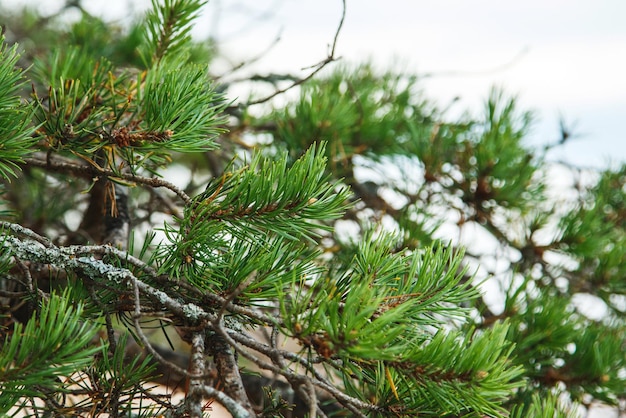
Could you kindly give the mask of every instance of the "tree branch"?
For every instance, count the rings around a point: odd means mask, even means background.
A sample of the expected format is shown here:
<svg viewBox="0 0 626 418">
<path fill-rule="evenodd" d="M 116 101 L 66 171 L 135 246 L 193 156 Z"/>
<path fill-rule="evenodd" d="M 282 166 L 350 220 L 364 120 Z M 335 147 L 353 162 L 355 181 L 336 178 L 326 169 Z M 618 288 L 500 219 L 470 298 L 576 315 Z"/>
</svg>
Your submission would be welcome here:
<svg viewBox="0 0 626 418">
<path fill-rule="evenodd" d="M 191 351 L 189 371 L 191 375 L 201 376 L 205 374 L 205 331 L 203 330 L 193 332 L 191 340 Z M 189 388 L 185 400 L 188 412 L 192 418 L 203 418 L 203 392 L 202 388 L 204 385 L 203 378 L 189 378 Z"/>
<path fill-rule="evenodd" d="M 294 82 L 285 88 L 277 90 L 273 93 L 261 99 L 249 102 L 243 105 L 245 107 L 264 103 L 279 95 L 284 93 L 291 89 L 304 83 L 314 77 L 318 73 L 327 65 L 332 62 L 337 60 L 335 53 L 339 35 L 343 26 L 346 14 L 346 0 L 342 0 L 342 15 L 336 31 L 334 37 L 330 52 L 325 59 L 318 63 L 304 69 L 308 69 L 313 68 L 314 70 L 310 72 L 307 76 Z"/>
<path fill-rule="evenodd" d="M 232 347 L 218 332 L 210 336 L 210 343 L 209 347 L 210 351 L 213 356 L 220 380 L 224 386 L 224 390 L 225 394 L 235 400 L 245 409 L 254 415 L 254 411 L 244 387 L 235 355 Z M 215 325 L 218 320 L 212 322 Z"/>
<path fill-rule="evenodd" d="M 27 165 L 34 166 L 57 172 L 68 172 L 81 177 L 91 179 L 95 177 L 117 178 L 153 187 L 163 187 L 168 189 L 174 193 L 187 205 L 191 204 L 191 198 L 182 190 L 173 184 L 165 180 L 159 178 L 138 176 L 133 174 L 114 171 L 92 165 L 81 165 L 68 161 L 57 161 L 50 159 L 30 158 L 23 159 Z"/>
<path fill-rule="evenodd" d="M 367 418 L 359 409 L 365 409 L 371 411 L 385 412 L 383 408 L 367 403 L 346 394 L 342 391 L 338 389 L 315 371 L 313 371 L 316 377 L 301 376 L 288 369 L 284 369 L 262 360 L 256 356 L 241 348 L 236 342 L 244 338 L 241 333 L 233 332 L 227 332 L 220 324 L 216 324 L 216 330 L 223 336 L 227 343 L 235 349 L 240 354 L 260 367 L 264 369 L 283 376 L 288 380 L 302 378 L 310 380 L 312 384 L 328 392 L 349 409 L 358 417 Z M 248 344 L 255 347 L 255 350 L 267 355 L 271 358 L 273 353 L 271 348 L 262 344 L 248 341 Z"/>
<path fill-rule="evenodd" d="M 245 409 L 252 411 L 250 404 L 242 384 L 233 349 L 262 368 L 283 376 L 290 381 L 309 379 L 310 383 L 328 392 L 353 412 L 356 416 L 365 417 L 359 410 L 382 411 L 379 407 L 359 400 L 344 393 L 329 382 L 310 365 L 305 368 L 316 377 L 302 376 L 288 369 L 283 369 L 264 361 L 239 347 L 238 341 L 255 350 L 271 357 L 276 355 L 275 349 L 255 341 L 241 333 L 224 329 L 220 316 L 208 312 L 193 303 L 185 303 L 171 297 L 167 293 L 156 289 L 140 280 L 129 269 L 114 266 L 94 257 L 98 252 L 114 254 L 134 265 L 140 266 L 147 272 L 155 272 L 124 252 L 109 246 L 81 246 L 57 247 L 29 229 L 0 221 L 0 225 L 36 241 L 23 241 L 14 236 L 4 234 L 2 245 L 9 248 L 18 258 L 46 264 L 52 264 L 60 268 L 80 271 L 97 282 L 109 281 L 120 284 L 129 283 L 133 286 L 135 308 L 133 318 L 137 334 L 145 347 L 157 360 L 178 373 L 189 378 L 200 378 L 207 377 L 195 375 L 166 360 L 156 352 L 141 329 L 139 321 L 141 314 L 140 295 L 144 295 L 157 305 L 165 307 L 170 313 L 190 323 L 206 321 L 212 324 L 218 338 L 212 340 L 215 359 L 227 387 L 226 399 L 221 396 L 214 396 L 219 401 L 246 402 Z M 306 365 L 307 361 L 292 353 L 280 351 L 280 355 Z M 226 299 L 220 297 L 221 303 L 226 303 Z M 270 323 L 269 317 L 262 317 Z M 231 303 L 228 308 L 236 306 Z M 91 251 L 91 256 L 85 256 Z"/>
</svg>

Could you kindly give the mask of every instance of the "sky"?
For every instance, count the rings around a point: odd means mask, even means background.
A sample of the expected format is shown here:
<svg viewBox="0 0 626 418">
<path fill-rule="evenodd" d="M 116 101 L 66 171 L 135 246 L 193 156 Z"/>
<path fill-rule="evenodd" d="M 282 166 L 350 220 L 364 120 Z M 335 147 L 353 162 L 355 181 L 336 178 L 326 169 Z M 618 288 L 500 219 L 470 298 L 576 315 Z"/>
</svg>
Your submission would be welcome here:
<svg viewBox="0 0 626 418">
<path fill-rule="evenodd" d="M 570 143 L 548 154 L 550 160 L 563 161 L 583 167 L 603 167 L 626 163 L 626 133 L 622 132 L 626 116 L 626 2 L 622 0 L 527 0 L 523 2 L 487 0 L 347 0 L 346 19 L 338 40 L 337 54 L 344 63 L 355 64 L 370 61 L 379 69 L 399 69 L 423 76 L 420 86 L 426 96 L 445 107 L 454 99 L 458 98 L 450 110 L 451 117 L 466 112 L 478 115 L 491 87 L 496 86 L 518 97 L 521 108 L 534 111 L 536 119 L 528 139 L 529 146 L 538 146 L 558 140 L 560 135 L 559 120 L 563 119 L 574 134 Z M 281 72 L 304 74 L 300 69 L 314 64 L 325 58 L 341 16 L 342 0 L 211 0 L 193 30 L 196 36 L 211 36 L 219 40 L 222 51 L 234 65 L 258 56 L 271 47 L 248 71 L 258 73 Z M 124 23 L 134 11 L 139 13 L 150 6 L 149 0 L 88 0 L 83 2 L 90 12 Z M 12 7 L 27 4 L 37 4 L 53 12 L 64 1 L 0 0 L 0 4 Z"/>
<path fill-rule="evenodd" d="M 492 0 L 409 1 L 405 0 L 347 0 L 347 15 L 338 43 L 337 53 L 348 63 L 372 61 L 381 68 L 402 68 L 409 72 L 426 75 L 422 82 L 425 94 L 445 106 L 455 97 L 460 97 L 450 111 L 479 113 L 491 86 L 502 87 L 508 93 L 519 96 L 521 107 L 535 111 L 536 120 L 529 142 L 535 145 L 557 141 L 560 133 L 559 119 L 563 118 L 575 135 L 567 147 L 551 153 L 550 158 L 593 167 L 626 161 L 626 136 L 621 132 L 626 112 L 626 27 L 623 23 L 626 12 L 626 2 L 619 0 L 592 1 L 570 0 L 507 2 Z M 233 4 L 245 4 L 257 11 L 268 11 L 261 26 L 243 18 L 238 26 L 235 17 L 229 25 L 225 19 L 218 31 L 234 54 L 244 58 L 254 44 L 268 46 L 279 32 L 282 39 L 258 65 L 264 69 L 297 69 L 317 62 L 325 56 L 341 13 L 341 0 L 293 1 L 221 2 L 223 16 L 235 11 Z"/>
</svg>

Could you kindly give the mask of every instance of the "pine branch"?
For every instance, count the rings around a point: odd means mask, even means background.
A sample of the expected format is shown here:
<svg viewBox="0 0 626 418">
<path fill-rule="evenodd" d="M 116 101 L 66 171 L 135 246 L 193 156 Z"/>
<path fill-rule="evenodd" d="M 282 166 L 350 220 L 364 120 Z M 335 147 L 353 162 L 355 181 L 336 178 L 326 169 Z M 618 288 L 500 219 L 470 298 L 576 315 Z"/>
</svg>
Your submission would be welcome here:
<svg viewBox="0 0 626 418">
<path fill-rule="evenodd" d="M 193 217 L 208 225 L 215 220 L 232 225 L 231 232 L 240 237 L 245 237 L 247 232 L 259 231 L 263 233 L 270 231 L 284 238 L 293 240 L 312 239 L 315 235 L 310 231 L 314 228 L 329 229 L 322 224 L 313 224 L 312 220 L 334 220 L 342 214 L 349 192 L 345 189 L 336 190 L 334 185 L 330 184 L 325 169 L 324 144 L 316 148 L 314 144 L 304 155 L 288 167 L 286 155 L 282 155 L 278 160 L 272 161 L 257 154 L 250 164 L 239 169 L 227 172 L 219 179 L 214 180 L 196 200 Z"/>
<path fill-rule="evenodd" d="M 252 275 L 257 278 L 245 292 L 245 297 L 254 300 L 272 300 L 281 284 L 290 282 L 294 274 L 313 274 L 315 269 L 311 262 L 316 252 L 307 245 L 320 235 L 318 231 L 328 229 L 327 223 L 340 216 L 349 192 L 344 189 L 337 191 L 327 180 L 324 168 L 323 147 L 318 150 L 314 147 L 288 168 L 286 155 L 274 162 L 257 155 L 250 164 L 238 170 L 227 171 L 222 177 L 210 183 L 204 193 L 194 199 L 194 204 L 187 207 L 179 229 L 166 225 L 165 232 L 171 244 L 158 247 L 160 269 L 178 277 L 184 277 L 201 289 L 218 289 L 229 294 Z"/>
<path fill-rule="evenodd" d="M 168 189 L 174 193 L 187 205 L 191 203 L 191 198 L 182 190 L 173 184 L 163 179 L 156 177 L 145 177 L 135 174 L 114 171 L 95 165 L 80 165 L 59 156 L 47 158 L 36 152 L 33 157 L 27 158 L 23 161 L 28 165 L 43 168 L 52 172 L 70 173 L 76 176 L 87 179 L 91 179 L 98 176 L 102 176 L 112 179 L 122 179 L 127 181 L 141 184 L 155 188 L 162 187 Z"/>
<path fill-rule="evenodd" d="M 15 67 L 19 57 L 16 45 L 8 50 L 3 34 L 0 38 L 0 177 L 8 179 L 12 176 L 16 177 L 16 171 L 25 156 L 29 154 L 37 139 L 34 135 L 35 128 L 31 124 L 33 111 L 32 106 L 22 103 L 19 93 L 26 81 L 20 70 Z"/>
<path fill-rule="evenodd" d="M 553 166 L 544 158 L 552 143 L 539 150 L 526 146 L 532 115 L 518 109 L 516 98 L 492 89 L 481 116 L 470 110 L 460 119 L 447 113 L 454 100 L 440 109 L 422 94 L 418 75 L 375 70 L 372 65 L 345 66 L 318 77 L 334 61 L 346 13 L 346 2 L 327 57 L 300 78 L 276 75 L 235 79 L 217 89 L 189 34 L 205 0 L 152 0 L 153 10 L 127 31 L 88 15 L 69 26 L 28 11 L 5 19 L 8 33 L 38 47 L 20 58 L 15 46 L 0 45 L 0 215 L 15 222 L 0 221 L 0 409 L 20 405 L 37 414 L 202 416 L 205 398 L 222 403 L 236 418 L 280 414 L 294 401 L 293 416 L 331 416 L 324 401 L 352 416 L 565 416 L 570 407 L 560 401 L 624 404 L 624 336 L 626 168 L 572 170 L 567 198 L 555 198 L 548 189 Z M 153 367 L 190 383 L 186 399 L 177 405 L 149 392 Z M 191 356 L 171 356 L 151 340 L 148 330 L 156 324 L 164 331 L 171 326 L 192 348 Z M 221 92 L 251 83 L 273 83 L 275 93 L 237 107 L 229 106 Z M 184 191 L 165 179 L 151 177 L 170 164 L 191 165 L 192 178 Z M 175 219 L 124 246 L 129 218 L 140 219 L 139 227 L 150 228 L 164 212 Z M 481 298 L 471 273 L 501 286 L 504 307 Z M 596 297 L 607 315 L 601 320 L 587 318 L 577 299 Z M 96 240 L 117 245 L 68 245 L 96 236 L 81 228 L 91 224 L 102 228 Z M 267 107 L 275 96 L 300 85 L 300 97 Z M 83 341 L 97 322 L 109 344 Z M 270 377 L 250 379 L 241 370 L 249 362 Z M 32 96 L 29 104 L 23 68 L 32 60 Z M 117 327 L 126 327 L 137 343 L 130 352 Z M 274 382 L 277 391 L 257 398 L 251 390 Z M 85 183 L 96 205 L 83 212 Z M 222 167 L 238 151 L 251 158 Z M 207 365 L 215 359 L 223 384 L 215 386 L 216 370 Z M 71 219 L 82 210 L 85 221 L 75 229 Z M 458 250 L 473 236 L 480 238 L 465 252 Z M 261 116 L 244 107 L 264 103 Z M 136 185 L 137 203 L 123 192 Z M 204 192 L 192 197 L 203 180 L 209 182 Z M 572 136 L 563 125 L 561 146 Z M 159 187 L 168 189 L 177 197 L 161 196 Z M 261 340 L 255 331 L 268 329 L 272 332 Z M 484 242 L 493 242 L 495 250 L 483 251 Z"/>
<path fill-rule="evenodd" d="M 8 248 L 19 258 L 43 263 L 51 263 L 62 268 L 73 270 L 79 270 L 98 282 L 105 280 L 120 284 L 130 282 L 135 290 L 135 313 L 134 318 L 136 330 L 140 330 L 139 320 L 141 309 L 139 304 L 140 294 L 144 295 L 154 303 L 167 308 L 169 312 L 182 318 L 190 323 L 196 323 L 203 320 L 213 324 L 231 346 L 234 341 L 219 324 L 219 316 L 204 310 L 198 306 L 190 303 L 184 303 L 169 296 L 165 292 L 155 289 L 137 278 L 133 273 L 124 268 L 115 267 L 93 257 L 80 256 L 83 251 L 89 251 L 90 247 L 81 246 L 67 247 L 58 247 L 51 245 L 48 249 L 27 241 L 22 241 L 12 236 L 5 236 L 4 246 Z M 347 403 L 353 409 L 356 404 L 360 409 L 366 405 L 358 400 L 344 395 L 331 384 L 318 379 L 314 379 L 310 381 L 315 385 L 329 391 L 340 400 Z M 292 372 L 282 371 L 274 366 L 266 365 L 268 369 L 281 374 L 285 373 L 290 379 L 299 379 L 298 375 Z M 114 254 L 124 253 L 111 247 L 91 247 L 91 249 L 100 248 Z M 217 399 L 224 398 L 226 403 L 232 407 L 231 398 L 222 394 Z M 178 372 L 191 378 L 198 378 L 181 369 Z M 138 332 L 139 338 L 146 339 L 142 332 Z M 152 354 L 159 360 L 158 353 L 151 350 Z M 145 339 L 145 347 L 150 347 L 150 343 Z M 25 235 L 36 235 L 26 230 Z M 368 404 L 367 409 L 376 408 Z M 121 259 L 133 259 L 126 256 Z M 251 357 L 248 352 L 244 356 Z M 267 323 L 274 322 L 271 318 Z M 238 338 L 240 333 L 235 333 Z"/>
<path fill-rule="evenodd" d="M 200 9 L 208 2 L 204 0 L 165 0 L 161 3 L 157 0 L 152 0 L 152 9 L 146 16 L 144 24 L 145 30 L 143 44 L 139 48 L 140 54 L 147 68 L 152 67 L 167 56 L 175 55 L 189 46 L 190 38 L 191 23 L 197 16 Z"/>
<path fill-rule="evenodd" d="M 73 308 L 67 293 L 60 295 L 53 295 L 43 302 L 38 315 L 31 318 L 25 326 L 16 322 L 10 339 L 4 341 L 0 351 L 0 368 L 3 372 L 0 376 L 0 413 L 7 413 L 17 398 L 26 396 L 46 398 L 48 393 L 59 393 L 68 389 L 68 385 L 59 379 L 80 371 L 92 363 L 93 355 L 102 349 L 89 344 L 98 331 L 95 325 L 84 321 L 82 313 L 84 307 L 80 304 Z"/>
<path fill-rule="evenodd" d="M 205 152 L 216 148 L 215 137 L 226 130 L 219 127 L 227 121 L 220 114 L 225 106 L 223 97 L 212 89 L 205 66 L 190 64 L 184 65 L 174 60 L 166 60 L 148 71 L 140 96 L 139 108 L 143 119 L 140 126 L 144 131 L 161 133 L 161 136 L 148 141 L 143 141 L 141 150 L 147 152 L 165 149 L 178 152 Z"/>
</svg>

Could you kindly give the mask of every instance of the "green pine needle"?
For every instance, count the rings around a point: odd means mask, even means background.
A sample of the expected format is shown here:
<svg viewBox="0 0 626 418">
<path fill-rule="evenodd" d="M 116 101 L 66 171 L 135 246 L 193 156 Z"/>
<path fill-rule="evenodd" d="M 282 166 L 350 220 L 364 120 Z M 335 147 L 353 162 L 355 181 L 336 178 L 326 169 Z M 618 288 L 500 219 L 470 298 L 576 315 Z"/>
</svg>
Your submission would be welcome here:
<svg viewBox="0 0 626 418">
<path fill-rule="evenodd" d="M 91 364 L 93 360 L 92 356 L 102 349 L 97 346 L 92 346 L 91 342 L 97 333 L 97 326 L 85 320 L 82 315 L 83 309 L 81 303 L 73 307 L 68 290 L 61 295 L 52 294 L 42 305 L 39 313 L 31 318 L 25 326 L 16 322 L 10 339 L 6 340 L 0 349 L 0 406 L 8 404 L 2 399 L 16 394 L 36 396 L 42 391 L 59 392 L 63 390 L 63 381 L 58 377 L 69 376 Z"/>
<path fill-rule="evenodd" d="M 23 162 L 23 158 L 31 152 L 33 145 L 37 142 L 37 138 L 33 136 L 35 129 L 31 123 L 33 111 L 31 106 L 22 103 L 19 93 L 26 81 L 21 71 L 15 67 L 19 56 L 16 45 L 10 48 L 6 45 L 4 36 L 0 36 L 0 176 L 8 180 L 11 176 L 16 177 L 16 172 L 20 169 L 19 163 Z"/>
<path fill-rule="evenodd" d="M 152 67 L 166 56 L 176 55 L 189 46 L 191 41 L 190 32 L 192 27 L 191 23 L 197 16 L 200 10 L 208 1 L 202 0 L 162 0 L 152 0 L 152 7 L 146 16 L 144 25 L 145 29 L 143 43 L 139 48 L 140 55 L 147 69 Z"/>
<path fill-rule="evenodd" d="M 217 148 L 214 138 L 225 130 L 221 127 L 226 121 L 220 114 L 226 104 L 222 96 L 214 92 L 205 66 L 190 64 L 179 64 L 172 60 L 166 60 L 148 71 L 144 86 L 140 94 L 140 111 L 143 115 L 142 127 L 145 132 L 152 133 L 158 140 L 144 142 L 140 149 L 146 153 L 167 150 L 177 152 L 203 152 Z"/>
</svg>

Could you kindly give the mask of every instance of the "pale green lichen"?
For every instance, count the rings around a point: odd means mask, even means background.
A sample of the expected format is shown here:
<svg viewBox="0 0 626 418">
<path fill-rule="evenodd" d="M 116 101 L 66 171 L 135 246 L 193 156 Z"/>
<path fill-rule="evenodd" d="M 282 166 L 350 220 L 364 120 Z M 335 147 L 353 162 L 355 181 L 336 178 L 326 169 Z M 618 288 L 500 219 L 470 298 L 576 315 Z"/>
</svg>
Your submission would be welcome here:
<svg viewBox="0 0 626 418">
<path fill-rule="evenodd" d="M 157 290 L 153 292 L 153 296 L 162 304 L 165 305 L 170 299 L 170 298 L 165 292 L 158 290 Z"/>
<path fill-rule="evenodd" d="M 117 283 L 121 283 L 127 279 L 132 277 L 132 273 L 127 269 L 113 266 L 95 258 L 96 257 L 91 256 L 87 257 L 78 257 L 76 260 L 79 265 L 90 277 L 95 278 L 104 277 Z"/>
<path fill-rule="evenodd" d="M 134 283 L 139 286 L 145 286 L 133 274 L 130 270 L 109 264 L 91 255 L 85 255 L 85 248 L 78 251 L 76 247 L 46 247 L 40 243 L 30 240 L 21 240 L 15 236 L 5 235 L 0 243 L 5 248 L 15 255 L 18 259 L 53 265 L 59 268 L 70 270 L 77 270 L 95 280 L 105 279 L 119 283 Z M 156 298 L 163 305 L 173 304 L 179 306 L 186 318 L 192 321 L 196 321 L 206 316 L 206 311 L 194 304 L 185 304 L 178 302 L 162 291 L 147 287 L 143 290 Z"/>
<path fill-rule="evenodd" d="M 190 303 L 189 304 L 185 304 L 183 307 L 183 312 L 186 317 L 191 320 L 198 320 L 203 316 L 204 312 L 201 308 L 194 304 Z"/>
<path fill-rule="evenodd" d="M 8 248 L 17 258 L 40 263 L 51 264 L 60 268 L 71 270 L 79 269 L 93 279 L 100 279 L 104 278 L 113 281 L 117 283 L 121 283 L 128 279 L 133 277 L 132 273 L 127 269 L 113 266 L 91 256 L 87 256 L 75 257 L 75 253 L 72 247 L 65 247 L 61 248 L 55 247 L 47 248 L 37 242 L 30 240 L 23 241 L 13 236 L 5 236 L 2 242 L 4 247 Z"/>
</svg>

